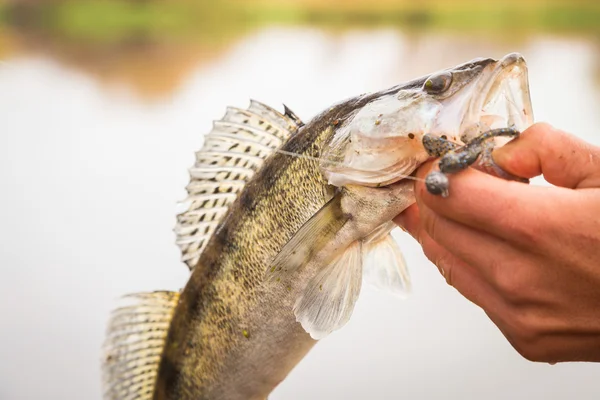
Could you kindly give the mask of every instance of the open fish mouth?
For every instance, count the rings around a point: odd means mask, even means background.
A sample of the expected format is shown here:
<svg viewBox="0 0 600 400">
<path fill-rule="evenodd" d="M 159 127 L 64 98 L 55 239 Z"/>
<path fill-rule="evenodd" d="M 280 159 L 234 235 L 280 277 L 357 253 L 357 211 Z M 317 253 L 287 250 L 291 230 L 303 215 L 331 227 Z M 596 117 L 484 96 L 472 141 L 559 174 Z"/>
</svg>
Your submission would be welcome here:
<svg viewBox="0 0 600 400">
<path fill-rule="evenodd" d="M 482 74 L 473 91 L 482 95 L 474 96 L 463 119 L 463 125 L 461 131 L 461 142 L 468 142 L 481 133 L 491 129 L 511 127 L 521 131 L 533 124 L 533 111 L 530 96 L 527 65 L 522 55 L 518 53 L 511 53 L 496 62 L 488 66 L 489 72 Z"/>
</svg>

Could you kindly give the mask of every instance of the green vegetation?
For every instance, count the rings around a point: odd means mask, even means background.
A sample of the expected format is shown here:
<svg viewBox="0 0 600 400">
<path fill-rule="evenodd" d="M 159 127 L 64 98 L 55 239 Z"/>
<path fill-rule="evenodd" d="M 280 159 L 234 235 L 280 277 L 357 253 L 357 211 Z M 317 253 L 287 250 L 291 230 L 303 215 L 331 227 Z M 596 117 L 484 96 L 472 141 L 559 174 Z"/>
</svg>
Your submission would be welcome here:
<svg viewBox="0 0 600 400">
<path fill-rule="evenodd" d="M 0 24 L 11 25 L 16 21 L 26 21 L 24 27 L 74 41 L 109 43 L 139 37 L 154 37 L 162 39 L 216 41 L 232 35 L 237 35 L 248 29 L 269 24 L 314 25 L 342 28 L 353 26 L 387 25 L 415 29 L 441 29 L 467 31 L 551 31 L 600 32 L 600 3 L 595 1 L 568 2 L 564 1 L 485 1 L 476 2 L 463 0 L 410 2 L 406 1 L 355 1 L 349 6 L 337 0 L 331 2 L 297 1 L 278 2 L 274 1 L 251 2 L 239 0 L 219 1 L 146 1 L 88 0 L 61 0 L 16 7 L 0 2 Z"/>
</svg>

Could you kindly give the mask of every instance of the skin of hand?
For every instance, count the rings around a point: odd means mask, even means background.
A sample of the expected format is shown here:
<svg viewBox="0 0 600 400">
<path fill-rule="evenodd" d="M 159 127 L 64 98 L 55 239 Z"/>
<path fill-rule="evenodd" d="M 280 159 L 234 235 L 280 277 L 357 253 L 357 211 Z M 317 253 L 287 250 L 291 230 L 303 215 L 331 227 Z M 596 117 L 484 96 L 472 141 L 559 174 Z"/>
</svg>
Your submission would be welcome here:
<svg viewBox="0 0 600 400">
<path fill-rule="evenodd" d="M 425 254 L 438 268 L 448 283 L 468 299 L 483 309 L 517 351 L 528 360 L 551 363 L 569 361 L 600 361 L 600 149 L 547 124 L 534 124 L 518 138 L 493 151 L 493 158 L 502 169 L 517 176 L 530 178 L 543 174 L 545 180 L 555 186 L 538 186 L 500 179 L 472 168 L 450 176 L 450 196 L 446 198 L 430 195 L 420 181 L 415 187 L 417 202 L 394 220 L 422 245 Z M 427 163 L 416 174 L 423 179 L 431 170 L 433 163 Z"/>
</svg>

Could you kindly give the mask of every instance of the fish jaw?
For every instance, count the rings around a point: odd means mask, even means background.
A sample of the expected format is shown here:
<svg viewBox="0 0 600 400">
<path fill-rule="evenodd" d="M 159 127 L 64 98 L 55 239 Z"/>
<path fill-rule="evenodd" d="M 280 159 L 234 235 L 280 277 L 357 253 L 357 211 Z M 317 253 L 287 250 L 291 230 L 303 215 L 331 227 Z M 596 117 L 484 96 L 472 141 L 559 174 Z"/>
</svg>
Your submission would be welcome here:
<svg viewBox="0 0 600 400">
<path fill-rule="evenodd" d="M 475 59 L 455 67 L 426 76 L 396 90 L 387 90 L 359 109 L 354 111 L 336 131 L 327 151 L 323 155 L 320 165 L 324 175 L 333 186 L 341 186 L 352 184 L 367 186 L 384 186 L 405 178 L 429 158 L 422 144 L 424 134 L 446 138 L 460 144 L 465 143 L 487 130 L 505 127 L 513 127 L 522 131 L 534 122 L 530 97 L 527 66 L 524 58 L 519 53 L 511 53 L 499 60 L 488 58 Z M 450 82 L 447 89 L 439 93 L 431 93 L 431 80 L 441 76 L 448 77 Z M 505 139 L 496 139 L 496 145 L 500 145 Z"/>
<path fill-rule="evenodd" d="M 530 95 L 527 64 L 523 56 L 518 53 L 511 53 L 489 66 L 489 70 L 484 73 L 477 84 L 477 90 L 480 95 L 473 97 L 463 119 L 460 131 L 462 143 L 468 142 L 485 131 L 493 129 L 510 127 L 522 131 L 532 125 L 534 118 Z M 495 143 L 499 144 L 510 140 L 505 138 L 498 138 Z"/>
</svg>

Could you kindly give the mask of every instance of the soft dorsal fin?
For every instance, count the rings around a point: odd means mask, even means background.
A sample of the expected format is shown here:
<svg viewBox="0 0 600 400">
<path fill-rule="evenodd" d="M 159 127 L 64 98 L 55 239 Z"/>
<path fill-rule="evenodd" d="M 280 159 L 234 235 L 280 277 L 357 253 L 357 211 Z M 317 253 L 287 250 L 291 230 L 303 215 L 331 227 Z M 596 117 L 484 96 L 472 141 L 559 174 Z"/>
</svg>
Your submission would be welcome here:
<svg viewBox="0 0 600 400">
<path fill-rule="evenodd" d="M 184 203 L 184 211 L 178 214 L 175 232 L 177 236 L 176 241 L 182 252 L 182 259 L 191 269 L 195 267 L 205 246 L 229 208 L 245 185 L 262 165 L 265 159 L 284 143 L 303 123 L 289 108 L 285 107 L 285 114 L 259 102 L 252 100 L 247 110 L 229 107 L 222 119 L 214 122 L 212 131 L 206 135 L 202 149 L 196 153 L 196 163 L 190 170 L 190 182 L 187 187 L 188 196 Z"/>
<path fill-rule="evenodd" d="M 117 309 L 112 313 L 104 346 L 104 356 L 102 362 L 104 400 L 148 400 L 152 399 L 161 358 L 171 319 L 179 298 L 179 292 L 158 292 L 133 294 L 125 297 L 134 301 L 134 303 Z"/>
</svg>

